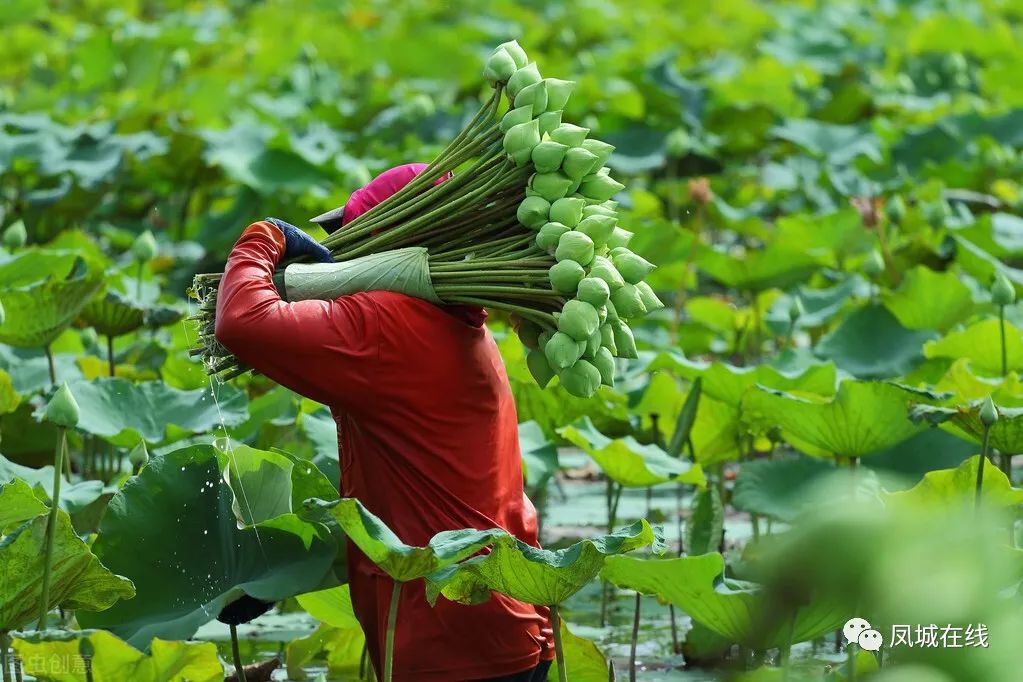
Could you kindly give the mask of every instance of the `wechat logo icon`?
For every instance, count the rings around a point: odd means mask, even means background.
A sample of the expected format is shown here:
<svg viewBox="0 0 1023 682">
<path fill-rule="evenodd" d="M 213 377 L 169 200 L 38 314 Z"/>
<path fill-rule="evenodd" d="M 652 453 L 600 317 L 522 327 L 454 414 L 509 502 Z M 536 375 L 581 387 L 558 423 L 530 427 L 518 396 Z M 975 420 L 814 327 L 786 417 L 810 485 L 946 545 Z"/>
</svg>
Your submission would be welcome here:
<svg viewBox="0 0 1023 682">
<path fill-rule="evenodd" d="M 878 630 L 873 629 L 868 621 L 862 618 L 854 617 L 847 621 L 843 627 L 843 634 L 846 640 L 850 644 L 857 644 L 863 649 L 869 651 L 879 651 L 883 643 L 883 638 L 881 634 Z"/>
</svg>

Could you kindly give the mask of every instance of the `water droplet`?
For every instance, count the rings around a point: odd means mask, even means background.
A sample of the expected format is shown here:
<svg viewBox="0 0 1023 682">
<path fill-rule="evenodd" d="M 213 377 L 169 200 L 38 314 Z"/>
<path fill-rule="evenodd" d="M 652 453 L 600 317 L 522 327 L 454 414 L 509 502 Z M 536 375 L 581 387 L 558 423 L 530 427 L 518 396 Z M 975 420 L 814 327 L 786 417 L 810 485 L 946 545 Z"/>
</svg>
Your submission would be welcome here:
<svg viewBox="0 0 1023 682">
<path fill-rule="evenodd" d="M 209 534 L 208 533 L 208 530 L 204 530 L 203 533 L 205 535 Z"/>
</svg>

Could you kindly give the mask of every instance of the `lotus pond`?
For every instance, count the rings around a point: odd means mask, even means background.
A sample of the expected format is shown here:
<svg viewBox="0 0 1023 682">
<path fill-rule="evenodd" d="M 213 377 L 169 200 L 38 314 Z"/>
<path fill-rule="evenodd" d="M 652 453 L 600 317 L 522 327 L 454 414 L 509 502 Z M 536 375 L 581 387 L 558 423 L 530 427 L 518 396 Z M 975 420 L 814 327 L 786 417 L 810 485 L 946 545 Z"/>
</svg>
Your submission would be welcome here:
<svg viewBox="0 0 1023 682">
<path fill-rule="evenodd" d="M 399 581 L 426 580 L 430 598 L 469 601 L 494 591 L 558 609 L 564 664 L 550 679 L 741 680 L 1017 681 L 1023 668 L 1023 560 L 1019 520 L 1023 489 L 1013 456 L 1023 453 L 1023 155 L 1023 17 L 1017 4 L 996 0 L 839 2 L 502 1 L 463 7 L 427 2 L 9 0 L 0 4 L 0 661 L 4 679 L 88 682 L 241 679 L 340 681 L 374 679 L 343 571 L 347 538 Z M 577 82 L 562 115 L 616 147 L 606 164 L 625 188 L 615 195 L 620 224 L 636 234 L 628 247 L 657 267 L 644 280 L 667 306 L 631 323 L 638 357 L 613 359 L 614 381 L 586 399 L 533 380 L 522 343 L 502 311 L 488 318 L 516 397 L 526 491 L 541 513 L 542 555 L 495 531 L 440 535 L 426 547 L 409 547 L 355 500 L 338 498 L 337 432 L 327 408 L 250 373 L 222 382 L 194 359 L 196 304 L 186 293 L 196 273 L 218 272 L 242 227 L 269 214 L 303 225 L 394 164 L 436 158 L 491 94 L 481 70 L 495 46 L 513 38 L 548 73 Z M 508 576 L 532 575 L 528 590 Z"/>
</svg>

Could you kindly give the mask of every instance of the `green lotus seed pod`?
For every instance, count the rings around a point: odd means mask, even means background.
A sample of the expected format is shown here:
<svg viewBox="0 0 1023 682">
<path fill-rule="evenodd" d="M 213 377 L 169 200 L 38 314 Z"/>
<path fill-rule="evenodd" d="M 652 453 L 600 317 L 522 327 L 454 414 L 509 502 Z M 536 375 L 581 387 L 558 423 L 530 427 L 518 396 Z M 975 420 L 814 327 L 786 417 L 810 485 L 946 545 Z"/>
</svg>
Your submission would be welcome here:
<svg viewBox="0 0 1023 682">
<path fill-rule="evenodd" d="M 790 301 L 788 316 L 791 324 L 795 324 L 797 320 L 805 314 L 805 309 L 802 302 L 801 297 L 797 295 L 793 295 Z"/>
<path fill-rule="evenodd" d="M 569 148 L 562 163 L 562 169 L 564 173 L 575 181 L 579 181 L 581 187 L 581 179 L 586 175 L 590 174 L 595 166 L 597 159 L 595 155 L 581 147 Z"/>
<path fill-rule="evenodd" d="M 13 251 L 24 246 L 27 240 L 27 231 L 23 221 L 18 220 L 6 228 L 3 233 L 3 244 L 8 251 Z"/>
<path fill-rule="evenodd" d="M 528 58 L 526 53 L 516 40 L 512 40 L 501 44 L 496 47 L 494 51 L 503 50 L 507 52 L 512 59 L 517 69 L 525 67 L 528 63 Z"/>
<path fill-rule="evenodd" d="M 998 273 L 995 278 L 991 291 L 992 295 L 992 300 L 996 305 L 1001 306 L 1010 305 L 1015 302 L 1015 290 L 1012 284 L 1003 273 Z"/>
<path fill-rule="evenodd" d="M 625 281 L 612 262 L 603 256 L 596 256 L 590 270 L 589 275 L 594 277 L 598 277 L 606 282 L 612 291 L 625 285 Z"/>
<path fill-rule="evenodd" d="M 609 299 L 610 295 L 610 289 L 605 281 L 597 277 L 587 277 L 579 282 L 576 296 L 581 300 L 591 304 L 595 307 L 600 307 L 605 305 Z"/>
<path fill-rule="evenodd" d="M 66 382 L 55 392 L 46 407 L 42 419 L 63 428 L 74 428 L 79 421 L 80 409 Z"/>
<path fill-rule="evenodd" d="M 551 138 L 570 147 L 577 147 L 581 145 L 589 131 L 589 128 L 584 128 L 568 123 L 563 123 L 550 132 Z"/>
<path fill-rule="evenodd" d="M 553 172 L 551 173 L 537 173 L 530 177 L 529 186 L 541 196 L 552 203 L 566 196 L 572 181 L 560 172 Z"/>
<path fill-rule="evenodd" d="M 533 114 L 537 116 L 545 111 L 548 105 L 548 97 L 545 81 L 541 81 L 522 88 L 515 97 L 514 104 L 516 108 L 520 107 L 531 106 Z"/>
<path fill-rule="evenodd" d="M 550 211 L 551 220 L 559 222 L 573 229 L 580 222 L 585 203 L 582 199 L 566 197 L 558 200 L 552 203 Z"/>
<path fill-rule="evenodd" d="M 586 206 L 583 211 L 583 217 L 588 217 L 593 215 L 597 215 L 611 217 L 617 217 L 617 211 L 599 203 Z"/>
<path fill-rule="evenodd" d="M 610 157 L 615 148 L 614 146 L 605 142 L 595 139 L 586 139 L 581 145 L 582 148 L 590 152 L 596 156 L 598 160 L 593 167 L 600 167 L 605 165 Z"/>
<path fill-rule="evenodd" d="M 545 78 L 547 84 L 548 100 L 548 108 L 552 110 L 563 110 L 568 101 L 570 96 L 577 84 L 573 81 L 568 81 L 555 78 Z"/>
<path fill-rule="evenodd" d="M 584 347 L 567 334 L 559 331 L 553 334 L 544 349 L 544 354 L 551 368 L 556 370 L 560 370 L 571 366 L 581 358 Z"/>
<path fill-rule="evenodd" d="M 608 386 L 614 386 L 614 381 L 615 367 L 614 358 L 610 350 L 605 347 L 600 347 L 593 358 L 590 362 L 597 368 L 601 376 L 601 383 Z"/>
<path fill-rule="evenodd" d="M 513 57 L 505 50 L 497 49 L 488 59 L 485 65 L 484 72 L 484 77 L 494 88 L 499 83 L 506 82 L 517 69 L 517 66 Z"/>
<path fill-rule="evenodd" d="M 885 264 L 882 256 L 877 250 L 871 251 L 871 253 L 863 263 L 863 271 L 868 277 L 873 278 L 882 274 L 885 270 Z"/>
<path fill-rule="evenodd" d="M 146 262 L 153 259 L 156 255 L 158 250 L 154 236 L 148 229 L 139 235 L 132 244 L 131 250 L 135 259 L 140 262 Z"/>
<path fill-rule="evenodd" d="M 549 139 L 542 141 L 534 147 L 531 154 L 531 158 L 537 173 L 551 173 L 559 170 L 565 155 L 569 148 L 565 145 L 559 143 Z"/>
<path fill-rule="evenodd" d="M 136 468 L 143 466 L 149 461 L 149 454 L 144 440 L 140 440 L 138 444 L 132 448 L 128 455 L 129 462 Z"/>
<path fill-rule="evenodd" d="M 602 346 L 608 349 L 613 356 L 617 356 L 617 349 L 615 342 L 613 329 L 610 323 L 606 323 L 601 325 L 600 331 L 601 335 L 601 342 Z"/>
<path fill-rule="evenodd" d="M 505 133 L 513 127 L 520 124 L 527 123 L 532 120 L 532 107 L 522 107 L 509 110 L 502 118 L 499 126 L 500 132 Z"/>
<path fill-rule="evenodd" d="M 651 272 L 655 269 L 655 266 L 627 249 L 623 248 L 619 250 L 612 251 L 612 262 L 625 281 L 630 284 L 635 284 L 641 281 Z"/>
<path fill-rule="evenodd" d="M 578 285 L 585 276 L 585 270 L 579 263 L 573 260 L 564 260 L 552 266 L 549 270 L 548 277 L 554 290 L 560 293 L 572 295 L 576 293 Z"/>
<path fill-rule="evenodd" d="M 581 220 L 576 229 L 590 237 L 597 248 L 604 247 L 609 237 L 614 230 L 617 219 L 609 216 L 599 215 L 592 215 Z"/>
<path fill-rule="evenodd" d="M 586 342 L 586 346 L 582 357 L 589 360 L 593 358 L 601 346 L 601 338 L 599 328 L 599 326 L 588 338 Z"/>
<path fill-rule="evenodd" d="M 646 314 L 647 310 L 644 305 L 639 291 L 635 285 L 627 284 L 626 285 L 612 291 L 610 298 L 617 312 L 622 318 L 629 319 L 633 319 L 641 317 Z"/>
<path fill-rule="evenodd" d="M 984 401 L 981 407 L 979 415 L 981 421 L 984 426 L 989 427 L 997 422 L 999 415 L 995 405 L 991 397 L 989 395 Z"/>
<path fill-rule="evenodd" d="M 521 90 L 530 85 L 540 82 L 542 78 L 535 62 L 530 62 L 529 64 L 516 70 L 509 78 L 506 87 L 507 92 L 510 98 L 514 100 Z"/>
<path fill-rule="evenodd" d="M 534 119 L 527 122 L 513 126 L 504 134 L 503 145 L 504 149 L 513 160 L 517 166 L 524 166 L 529 162 L 532 150 L 541 141 L 538 121 Z"/>
<path fill-rule="evenodd" d="M 517 210 L 516 216 L 519 222 L 524 226 L 531 229 L 538 230 L 548 222 L 548 218 L 550 207 L 550 203 L 545 199 L 539 196 L 527 196 L 520 204 Z"/>
<path fill-rule="evenodd" d="M 640 281 L 634 285 L 639 293 L 643 305 L 648 313 L 665 307 L 663 302 L 659 298 L 650 286 L 646 282 Z"/>
<path fill-rule="evenodd" d="M 573 230 L 564 234 L 560 239 L 554 255 L 557 261 L 572 260 L 583 266 L 588 265 L 594 258 L 595 249 L 593 241 L 586 235 L 580 232 Z"/>
<path fill-rule="evenodd" d="M 544 352 L 537 350 L 531 350 L 526 353 L 526 362 L 528 370 L 540 388 L 545 388 L 548 384 L 555 374 Z"/>
<path fill-rule="evenodd" d="M 558 319 L 558 330 L 570 336 L 577 341 L 585 342 L 599 327 L 598 313 L 594 307 L 588 303 L 577 299 L 573 299 L 566 302 Z"/>
<path fill-rule="evenodd" d="M 541 134 L 548 135 L 562 123 L 562 111 L 547 110 L 538 116 L 539 123 Z M 548 102 L 548 110 L 551 107 Z"/>
<path fill-rule="evenodd" d="M 601 376 L 599 370 L 586 360 L 581 359 L 573 365 L 559 372 L 559 378 L 562 385 L 571 395 L 582 398 L 588 398 L 594 395 L 599 387 L 601 380 Z"/>
<path fill-rule="evenodd" d="M 559 222 L 551 221 L 544 225 L 538 233 L 535 242 L 537 246 L 553 255 L 556 248 L 562 235 L 570 230 L 569 227 Z"/>
<path fill-rule="evenodd" d="M 624 229 L 616 226 L 607 240 L 606 246 L 611 249 L 628 247 L 627 246 L 634 234 L 633 232 Z"/>
<path fill-rule="evenodd" d="M 622 358 L 633 359 L 638 357 L 635 341 L 630 327 L 623 321 L 619 320 L 611 323 L 614 335 L 615 343 L 618 351 L 617 356 Z"/>
<path fill-rule="evenodd" d="M 585 197 L 599 201 L 605 201 L 609 199 L 619 192 L 624 189 L 624 185 L 612 179 L 609 175 L 597 172 L 586 176 L 582 179 L 579 192 Z"/>
<path fill-rule="evenodd" d="M 543 332 L 543 328 L 539 325 L 533 322 L 526 320 L 521 320 L 515 328 L 516 334 L 526 348 L 535 349 L 539 347 L 539 335 Z"/>
</svg>

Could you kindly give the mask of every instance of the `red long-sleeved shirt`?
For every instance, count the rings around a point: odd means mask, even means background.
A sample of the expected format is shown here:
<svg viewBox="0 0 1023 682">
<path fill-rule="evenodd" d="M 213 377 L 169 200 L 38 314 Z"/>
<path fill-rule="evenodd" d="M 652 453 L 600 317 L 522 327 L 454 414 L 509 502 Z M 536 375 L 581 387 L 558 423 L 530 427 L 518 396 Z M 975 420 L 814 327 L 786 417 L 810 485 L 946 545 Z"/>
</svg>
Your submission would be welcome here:
<svg viewBox="0 0 1023 682">
<path fill-rule="evenodd" d="M 270 279 L 285 247 L 282 232 L 266 221 L 248 226 L 231 252 L 218 293 L 216 337 L 241 360 L 282 385 L 330 407 L 338 428 L 342 496 L 357 498 L 410 545 L 425 545 L 435 533 L 445 530 L 501 527 L 524 541 L 537 546 L 536 512 L 523 490 L 516 412 L 507 376 L 495 342 L 481 322 L 415 298 L 391 292 L 364 292 L 328 301 L 284 302 Z M 495 594 L 486 605 L 464 606 L 440 599 L 433 609 L 425 600 L 423 580 L 405 584 L 399 605 L 394 654 L 394 679 L 398 682 L 447 682 L 495 677 L 523 671 L 553 657 L 553 637 L 547 611 Z M 365 631 L 371 657 L 380 670 L 392 581 L 349 542 L 348 565 L 354 610 Z"/>
</svg>

